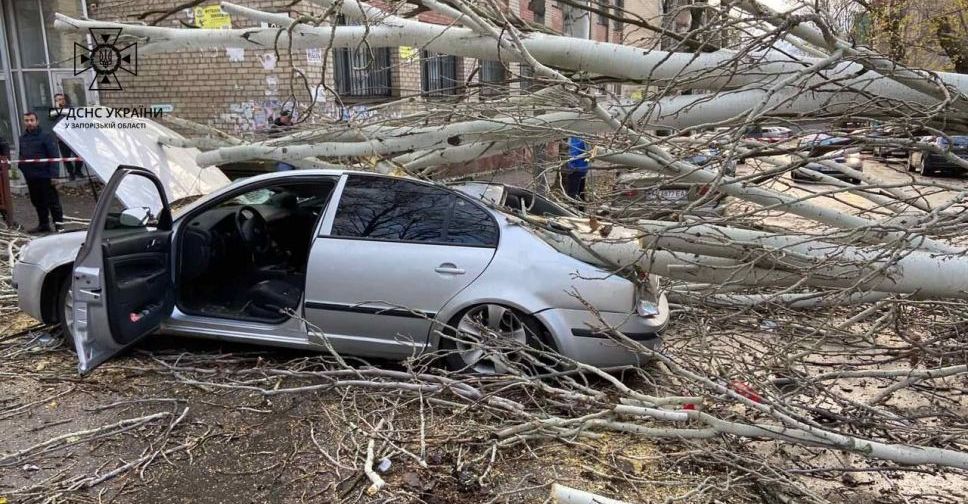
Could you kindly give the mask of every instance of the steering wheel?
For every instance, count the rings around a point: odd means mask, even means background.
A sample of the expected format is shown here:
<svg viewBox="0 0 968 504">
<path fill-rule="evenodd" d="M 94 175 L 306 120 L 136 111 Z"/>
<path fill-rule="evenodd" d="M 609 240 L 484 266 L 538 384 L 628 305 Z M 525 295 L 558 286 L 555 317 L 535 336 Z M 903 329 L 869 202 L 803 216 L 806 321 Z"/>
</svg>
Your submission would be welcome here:
<svg viewBox="0 0 968 504">
<path fill-rule="evenodd" d="M 246 247 L 252 252 L 256 254 L 265 254 L 270 249 L 270 238 L 268 233 L 267 224 L 263 216 L 252 206 L 246 205 L 239 208 L 235 214 L 235 221 L 238 233 Z"/>
</svg>

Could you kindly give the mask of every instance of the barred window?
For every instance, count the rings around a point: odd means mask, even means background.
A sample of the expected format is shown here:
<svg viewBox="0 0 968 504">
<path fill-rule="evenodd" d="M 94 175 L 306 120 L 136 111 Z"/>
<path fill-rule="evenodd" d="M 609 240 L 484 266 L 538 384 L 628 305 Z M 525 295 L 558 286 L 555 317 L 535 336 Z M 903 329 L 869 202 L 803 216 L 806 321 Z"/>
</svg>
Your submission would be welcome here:
<svg viewBox="0 0 968 504">
<path fill-rule="evenodd" d="M 451 55 L 444 55 L 424 50 L 421 54 L 421 86 L 422 94 L 429 97 L 452 96 L 458 94 L 459 85 L 458 76 L 458 58 Z"/>
<path fill-rule="evenodd" d="M 384 97 L 391 96 L 392 91 L 391 78 L 390 48 L 379 48 L 373 49 L 365 45 L 358 48 L 334 48 L 334 79 L 337 92 L 344 97 Z M 348 22 L 341 16 L 336 23 L 340 25 L 355 25 L 359 22 Z"/>
<path fill-rule="evenodd" d="M 534 20 L 536 23 L 543 24 L 545 23 L 545 6 L 546 0 L 529 0 L 528 8 L 533 12 L 534 16 Z"/>
<path fill-rule="evenodd" d="M 625 17 L 626 13 L 624 11 L 624 0 L 614 0 L 615 7 L 614 12 L 619 19 L 614 20 L 614 28 L 616 31 L 624 29 L 624 23 L 621 19 Z"/>
<path fill-rule="evenodd" d="M 500 61 L 480 60 L 479 65 L 479 81 L 481 84 L 481 96 L 497 96 L 507 93 L 507 70 L 504 64 Z"/>
<path fill-rule="evenodd" d="M 609 17 L 604 13 L 607 13 L 610 7 L 610 0 L 596 0 L 596 7 L 600 12 L 596 13 L 597 17 L 597 21 L 599 25 L 608 26 L 609 22 Z"/>
</svg>

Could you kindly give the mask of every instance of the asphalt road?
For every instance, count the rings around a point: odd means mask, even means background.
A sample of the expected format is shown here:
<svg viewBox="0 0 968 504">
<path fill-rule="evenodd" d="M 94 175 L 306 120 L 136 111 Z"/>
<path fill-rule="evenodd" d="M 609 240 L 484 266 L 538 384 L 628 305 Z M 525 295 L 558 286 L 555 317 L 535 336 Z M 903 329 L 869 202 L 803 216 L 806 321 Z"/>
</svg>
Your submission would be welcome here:
<svg viewBox="0 0 968 504">
<path fill-rule="evenodd" d="M 949 201 L 959 193 L 968 189 L 968 176 L 923 176 L 917 173 L 907 171 L 905 160 L 892 158 L 888 160 L 876 159 L 869 154 L 863 154 L 864 172 L 872 176 L 883 184 L 881 191 L 889 187 L 911 197 L 912 201 L 916 200 L 925 201 L 933 208 Z M 843 190 L 831 185 L 821 183 L 793 181 L 788 173 L 762 185 L 767 188 L 799 198 L 813 197 L 810 201 L 815 204 L 874 219 L 888 217 L 888 213 L 877 204 L 857 193 Z M 822 228 L 793 215 L 780 212 L 771 212 L 765 223 L 795 229 L 816 231 Z M 755 174 L 775 167 L 769 164 L 752 161 L 737 167 L 737 175 L 741 177 Z M 755 205 L 732 199 L 729 213 L 734 215 L 753 210 Z M 966 209 L 966 202 L 948 208 L 948 212 L 957 212 Z"/>
</svg>

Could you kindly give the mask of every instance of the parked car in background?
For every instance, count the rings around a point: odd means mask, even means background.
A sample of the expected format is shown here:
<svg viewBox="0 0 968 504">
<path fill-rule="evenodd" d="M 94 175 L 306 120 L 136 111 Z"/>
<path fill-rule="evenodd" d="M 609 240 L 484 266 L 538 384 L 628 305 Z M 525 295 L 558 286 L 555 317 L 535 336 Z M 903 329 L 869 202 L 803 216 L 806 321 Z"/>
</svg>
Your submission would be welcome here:
<svg viewBox="0 0 968 504">
<path fill-rule="evenodd" d="M 818 158 L 835 162 L 857 171 L 863 171 L 863 160 L 859 150 L 851 147 L 855 140 L 849 137 L 837 136 L 821 133 L 817 133 L 804 136 L 798 141 L 797 152 L 811 158 Z M 817 163 L 813 163 L 808 168 L 828 176 L 858 184 L 860 181 L 832 167 Z M 790 176 L 796 181 L 817 181 L 818 177 L 812 177 L 803 171 L 794 171 Z"/>
<path fill-rule="evenodd" d="M 488 341 L 548 348 L 575 360 L 601 366 L 640 363 L 645 358 L 607 337 L 607 325 L 646 345 L 656 345 L 669 317 L 668 304 L 654 277 L 638 283 L 560 253 L 527 227 L 510 222 L 507 215 L 454 189 L 405 178 L 338 170 L 298 170 L 262 175 L 236 181 L 172 212 L 159 176 L 145 168 L 119 166 L 103 190 L 87 230 L 38 238 L 23 246 L 12 275 L 21 309 L 42 322 L 61 325 L 76 348 L 82 374 L 149 335 L 161 333 L 397 359 L 440 349 L 450 369 L 502 374 L 521 352 L 493 350 Z M 138 202 L 135 206 L 117 204 L 120 193 Z M 168 177 L 196 176 L 191 170 L 166 173 Z M 519 202 L 535 210 L 545 202 Z M 505 204 L 516 190 L 504 187 Z"/>
<path fill-rule="evenodd" d="M 968 170 L 949 159 L 946 155 L 937 153 L 930 150 L 912 149 L 908 155 L 907 167 L 909 171 L 915 171 L 926 176 L 934 175 L 939 173 L 957 175 L 962 175 Z M 947 136 L 927 136 L 920 139 L 922 143 L 932 144 L 936 147 L 962 159 L 968 161 L 968 136 L 959 135 Z"/>
<path fill-rule="evenodd" d="M 613 206 L 608 209 L 609 213 L 618 218 L 630 218 L 661 219 L 674 214 L 717 215 L 721 212 L 726 195 L 715 190 L 708 184 L 697 184 L 674 179 L 658 174 L 637 171 L 618 175 L 614 188 L 617 197 L 612 198 Z M 718 147 L 709 147 L 697 152 L 682 152 L 682 160 L 709 171 L 720 172 L 725 176 L 731 177 L 736 175 L 736 161 L 728 156 L 728 152 Z"/>
<path fill-rule="evenodd" d="M 792 138 L 794 134 L 790 128 L 778 126 L 768 126 L 766 127 L 753 127 L 748 130 L 744 136 L 745 139 L 761 141 L 769 143 L 776 143 L 786 141 Z"/>
</svg>

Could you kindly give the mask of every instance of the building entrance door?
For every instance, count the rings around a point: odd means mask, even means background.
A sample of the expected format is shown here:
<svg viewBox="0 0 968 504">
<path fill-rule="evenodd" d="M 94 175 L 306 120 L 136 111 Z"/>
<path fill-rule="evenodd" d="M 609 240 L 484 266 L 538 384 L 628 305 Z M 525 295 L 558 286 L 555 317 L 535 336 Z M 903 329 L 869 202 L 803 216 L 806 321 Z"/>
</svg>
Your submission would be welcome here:
<svg viewBox="0 0 968 504">
<path fill-rule="evenodd" d="M 88 89 L 91 83 L 90 77 L 86 72 L 79 75 L 74 75 L 72 71 L 51 71 L 51 82 L 54 94 L 61 93 L 65 94 L 71 107 L 82 107 L 95 104 L 97 99 L 95 92 Z"/>
</svg>

